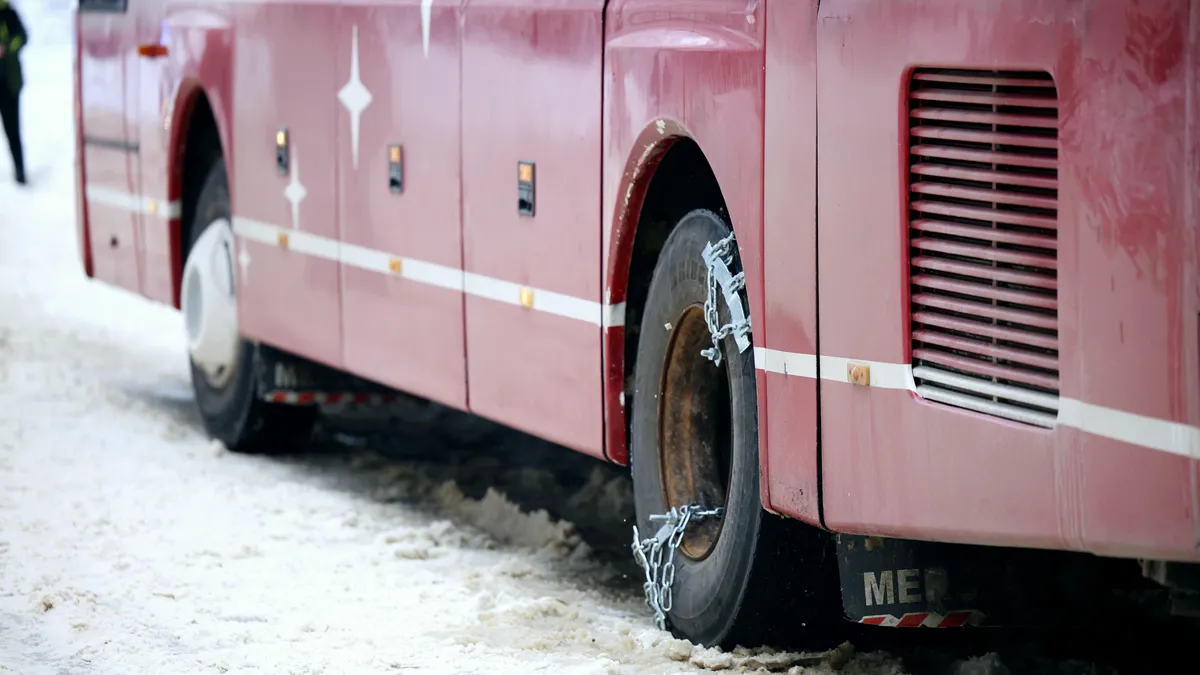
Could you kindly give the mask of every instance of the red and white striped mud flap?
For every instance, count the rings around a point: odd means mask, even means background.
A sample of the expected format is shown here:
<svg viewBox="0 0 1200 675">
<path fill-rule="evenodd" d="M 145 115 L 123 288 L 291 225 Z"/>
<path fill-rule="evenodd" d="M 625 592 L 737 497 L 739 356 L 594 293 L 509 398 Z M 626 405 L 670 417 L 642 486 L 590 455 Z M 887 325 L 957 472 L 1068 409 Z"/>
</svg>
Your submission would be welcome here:
<svg viewBox="0 0 1200 675">
<path fill-rule="evenodd" d="M 952 628 L 967 626 L 977 626 L 983 623 L 984 615 L 976 610 L 950 611 L 944 615 L 932 612 L 919 612 L 907 613 L 899 617 L 892 615 L 877 615 L 865 617 L 860 620 L 860 624 L 889 627 L 907 628 L 911 627 Z"/>
<path fill-rule="evenodd" d="M 331 392 L 279 390 L 273 390 L 263 394 L 263 400 L 273 403 L 297 405 L 358 406 L 380 406 L 393 403 L 396 399 L 396 394 L 378 393 Z"/>
</svg>

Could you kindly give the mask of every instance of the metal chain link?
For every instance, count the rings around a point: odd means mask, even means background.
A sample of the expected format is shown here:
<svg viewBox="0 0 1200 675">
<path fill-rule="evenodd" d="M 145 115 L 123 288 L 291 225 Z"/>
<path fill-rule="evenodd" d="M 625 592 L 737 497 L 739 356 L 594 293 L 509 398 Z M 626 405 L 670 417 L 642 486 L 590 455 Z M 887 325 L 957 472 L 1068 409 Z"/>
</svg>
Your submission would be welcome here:
<svg viewBox="0 0 1200 675">
<path fill-rule="evenodd" d="M 673 506 L 667 514 L 653 514 L 648 517 L 651 522 L 664 521 L 653 538 L 641 539 L 638 528 L 634 524 L 632 550 L 635 561 L 644 569 L 646 579 L 643 587 L 647 604 L 655 612 L 655 623 L 661 629 L 666 630 L 666 614 L 673 605 L 672 587 L 675 574 L 674 557 L 690 523 L 710 517 L 722 517 L 723 508 L 705 509 L 697 504 L 691 504 L 678 509 Z M 666 559 L 663 563 L 664 544 Z"/>
<path fill-rule="evenodd" d="M 730 233 L 727 237 L 715 243 L 709 243 L 701 254 L 707 269 L 707 295 L 704 305 L 705 318 L 712 340 L 712 347 L 702 350 L 701 354 L 719 367 L 723 359 L 720 344 L 723 339 L 732 334 L 741 343 L 748 343 L 748 336 L 751 330 L 750 322 L 748 316 L 739 321 L 731 306 L 731 316 L 734 320 L 729 323 L 722 325 L 719 317 L 717 303 L 719 281 L 716 272 L 719 263 L 729 281 L 723 290 L 729 303 L 729 298 L 745 288 L 745 276 L 743 271 L 730 277 L 728 267 L 733 261 L 733 247 L 734 234 Z M 740 309 L 740 297 L 738 303 Z"/>
</svg>

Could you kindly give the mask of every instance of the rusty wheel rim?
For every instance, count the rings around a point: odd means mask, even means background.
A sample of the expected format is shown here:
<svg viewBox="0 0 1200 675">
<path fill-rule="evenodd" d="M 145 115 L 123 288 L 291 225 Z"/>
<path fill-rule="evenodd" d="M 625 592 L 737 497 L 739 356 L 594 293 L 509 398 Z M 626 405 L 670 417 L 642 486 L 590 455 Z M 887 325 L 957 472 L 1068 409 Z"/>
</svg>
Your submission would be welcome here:
<svg viewBox="0 0 1200 675">
<path fill-rule="evenodd" d="M 712 345 L 702 306 L 697 304 L 686 308 L 670 330 L 658 400 L 658 442 L 662 495 L 668 508 L 697 503 L 706 508 L 725 507 L 730 475 L 731 439 L 731 402 L 726 362 L 718 367 L 699 353 Z M 701 520 L 691 525 L 681 543 L 680 552 L 692 559 L 699 560 L 709 556 L 719 538 L 724 518 Z"/>
</svg>

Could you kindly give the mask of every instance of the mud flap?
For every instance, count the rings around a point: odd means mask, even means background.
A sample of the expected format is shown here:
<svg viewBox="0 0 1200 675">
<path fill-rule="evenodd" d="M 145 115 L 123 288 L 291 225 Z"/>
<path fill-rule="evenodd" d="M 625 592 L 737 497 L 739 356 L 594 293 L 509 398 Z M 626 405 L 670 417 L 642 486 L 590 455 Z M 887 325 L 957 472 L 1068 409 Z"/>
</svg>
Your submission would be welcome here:
<svg viewBox="0 0 1200 675">
<path fill-rule="evenodd" d="M 986 592 L 981 598 L 979 567 L 959 562 L 944 545 L 878 537 L 837 535 L 838 561 L 844 610 L 848 618 L 858 623 L 894 627 L 954 627 L 983 624 L 988 617 L 980 608 L 987 602 Z"/>
<path fill-rule="evenodd" d="M 1087 624 L 1091 617 L 1115 611 L 1129 611 L 1136 605 L 1157 614 L 1158 599 L 1146 604 L 1145 590 L 1119 587 L 1138 573 L 1136 561 L 1105 559 L 1083 553 L 954 544 L 842 534 L 837 536 L 838 562 L 844 612 L 849 620 L 864 624 L 891 627 L 923 627 L 944 628 L 981 625 L 1023 627 L 1039 627 Z"/>
</svg>

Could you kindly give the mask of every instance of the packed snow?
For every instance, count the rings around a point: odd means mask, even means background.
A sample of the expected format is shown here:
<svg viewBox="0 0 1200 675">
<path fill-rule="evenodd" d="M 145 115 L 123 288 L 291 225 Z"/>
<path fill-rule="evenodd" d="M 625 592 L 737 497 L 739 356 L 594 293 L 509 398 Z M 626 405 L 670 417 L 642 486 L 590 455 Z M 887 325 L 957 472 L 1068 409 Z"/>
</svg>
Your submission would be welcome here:
<svg viewBox="0 0 1200 675">
<path fill-rule="evenodd" d="M 313 448 L 290 458 L 233 455 L 205 438 L 193 409 L 180 320 L 176 312 L 84 278 L 75 242 L 69 0 L 25 0 L 21 5 L 33 39 L 24 56 L 28 84 L 23 102 L 30 187 L 13 186 L 5 148 L 0 145 L 0 671 L 32 675 L 47 673 L 429 673 L 742 673 L 903 672 L 901 660 L 881 652 L 858 654 L 847 645 L 826 654 L 701 649 L 655 628 L 627 562 L 589 545 L 628 535 L 629 483 L 623 472 L 572 454 L 574 478 L 565 483 L 550 461 L 518 461 L 507 454 L 566 452 L 532 442 L 480 451 L 428 446 L 432 437 L 398 434 L 385 444 L 374 437 L 329 431 Z M 985 654 L 955 666 L 962 673 L 1007 672 L 994 655 Z"/>
</svg>

